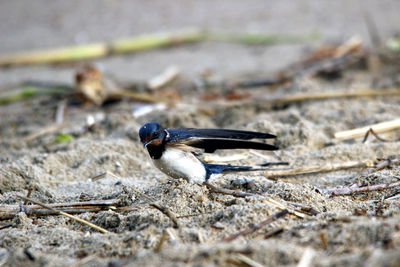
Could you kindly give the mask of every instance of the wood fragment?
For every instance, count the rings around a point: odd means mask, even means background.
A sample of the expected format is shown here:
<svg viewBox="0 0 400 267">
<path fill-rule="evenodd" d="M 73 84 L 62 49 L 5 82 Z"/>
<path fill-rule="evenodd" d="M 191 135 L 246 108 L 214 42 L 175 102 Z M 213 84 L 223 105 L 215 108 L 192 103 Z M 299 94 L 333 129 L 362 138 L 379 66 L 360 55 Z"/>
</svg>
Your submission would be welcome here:
<svg viewBox="0 0 400 267">
<path fill-rule="evenodd" d="M 33 190 L 33 188 L 31 187 L 29 187 L 28 190 L 26 197 L 29 198 L 30 198 L 31 194 Z M 26 199 L 24 202 L 24 205 L 27 205 L 28 203 L 28 202 Z"/>
<path fill-rule="evenodd" d="M 319 235 L 321 241 L 321 245 L 324 250 L 327 250 L 328 248 L 328 244 L 325 233 L 324 232 L 320 232 Z"/>
<path fill-rule="evenodd" d="M 237 190 L 232 190 L 219 187 L 216 186 L 211 184 L 207 181 L 203 183 L 203 184 L 213 192 L 216 193 L 221 193 L 227 195 L 231 195 L 236 197 L 240 197 L 255 196 L 255 194 L 241 191 Z"/>
<path fill-rule="evenodd" d="M 400 194 L 398 194 L 396 195 L 385 199 L 385 201 L 388 200 L 390 201 L 400 198 Z"/>
<path fill-rule="evenodd" d="M 374 167 L 367 171 L 370 172 L 375 172 L 392 166 L 393 165 L 399 165 L 400 163 L 400 159 L 393 159 L 388 158 L 384 159 L 378 159 L 379 161 Z"/>
<path fill-rule="evenodd" d="M 308 267 L 312 266 L 313 260 L 315 253 L 315 252 L 312 248 L 308 247 L 304 250 L 304 251 L 302 256 L 298 264 L 297 263 L 297 267 Z"/>
<path fill-rule="evenodd" d="M 55 122 L 56 124 L 60 124 L 63 123 L 64 119 L 64 114 L 66 106 L 66 102 L 64 99 L 57 104 L 57 107 L 55 115 Z"/>
<path fill-rule="evenodd" d="M 222 239 L 221 242 L 230 242 L 238 238 L 238 237 L 248 235 L 258 230 L 264 226 L 273 222 L 280 218 L 281 218 L 288 214 L 288 210 L 285 209 L 276 213 L 270 217 L 263 221 L 257 224 L 253 224 L 248 228 L 242 231 L 236 233 L 227 237 L 227 238 Z"/>
<path fill-rule="evenodd" d="M 246 256 L 242 254 L 238 254 L 236 257 L 238 260 L 248 266 L 253 267 L 262 267 L 265 266 L 257 262 L 249 257 Z"/>
<path fill-rule="evenodd" d="M 264 235 L 264 239 L 267 239 L 278 235 L 284 231 L 284 228 L 279 227 L 279 228 L 274 229 L 268 232 Z"/>
<path fill-rule="evenodd" d="M 327 172 L 340 170 L 353 168 L 357 168 L 368 167 L 372 165 L 372 160 L 365 160 L 363 161 L 352 161 L 341 163 L 332 164 L 328 164 L 323 166 L 318 165 L 314 165 L 303 167 L 293 169 L 271 170 L 265 171 L 264 173 L 265 178 L 294 176 L 298 175 L 316 173 L 323 172 Z"/>
<path fill-rule="evenodd" d="M 148 93 L 141 93 L 124 90 L 116 90 L 112 92 L 111 91 L 110 97 L 121 97 L 133 99 L 139 101 L 147 102 L 151 103 L 158 102 L 169 102 L 165 99 L 162 99 L 156 96 L 154 96 Z"/>
<path fill-rule="evenodd" d="M 179 68 L 175 66 L 170 66 L 162 73 L 157 76 L 154 77 L 147 82 L 147 87 L 152 90 L 156 90 L 165 86 L 177 78 L 180 73 L 181 72 Z"/>
<path fill-rule="evenodd" d="M 300 209 L 300 211 L 305 213 L 306 214 L 313 216 L 315 216 L 319 214 L 319 212 L 315 209 L 313 207 L 309 206 L 299 203 L 288 201 L 287 202 L 287 203 L 295 207 Z"/>
<path fill-rule="evenodd" d="M 370 128 L 365 135 L 363 140 L 362 143 L 365 143 L 367 140 L 370 134 L 371 134 L 378 140 L 382 142 L 389 142 L 389 141 L 385 139 L 380 137 L 372 128 Z"/>
<path fill-rule="evenodd" d="M 24 196 L 19 195 L 18 197 L 24 200 L 27 200 L 35 204 L 59 214 L 60 215 L 64 216 L 79 222 L 86 225 L 103 233 L 107 233 L 109 232 L 105 229 L 92 223 L 80 218 L 67 213 L 62 211 L 60 211 L 47 205 L 37 201 L 30 198 L 27 198 Z"/>
<path fill-rule="evenodd" d="M 83 213 L 88 212 L 95 212 L 112 208 L 110 207 L 115 207 L 119 205 L 120 201 L 119 199 L 111 199 L 107 200 L 97 200 L 81 202 L 72 202 L 47 204 L 48 207 L 55 208 L 59 211 L 75 214 Z M 58 215 L 58 212 L 53 211 L 38 205 L 0 205 L 0 220 L 4 220 L 14 218 L 18 213 L 23 211 L 28 216 L 41 216 Z M 29 199 L 27 196 L 26 199 Z M 29 202 L 28 200 L 24 201 Z"/>
<path fill-rule="evenodd" d="M 168 232 L 167 234 L 166 229 L 164 229 L 161 236 L 159 243 L 157 245 L 154 250 L 156 251 L 154 252 L 160 252 L 164 244 L 167 240 L 168 236 Z"/>
<path fill-rule="evenodd" d="M 1 230 L 12 227 L 13 226 L 15 225 L 12 223 L 10 224 L 8 224 L 0 226 L 0 230 Z"/>
<path fill-rule="evenodd" d="M 355 138 L 365 136 L 367 132 L 371 129 L 376 133 L 380 133 L 390 131 L 395 129 L 400 128 L 400 119 L 394 119 L 396 120 L 387 121 L 363 127 L 345 131 L 341 131 L 334 134 L 334 137 L 339 140 L 346 140 Z M 400 90 L 398 90 L 399 95 L 400 94 Z"/>
<path fill-rule="evenodd" d="M 48 126 L 37 132 L 29 135 L 24 138 L 25 141 L 28 142 L 32 141 L 44 135 L 46 135 L 55 132 L 59 130 L 65 126 L 65 123 L 57 123 Z"/>
<path fill-rule="evenodd" d="M 400 95 L 400 90 L 396 89 L 397 90 L 382 90 L 378 91 L 374 90 L 366 89 L 365 90 L 351 91 L 344 91 L 324 92 L 310 93 L 291 95 L 281 97 L 269 100 L 261 101 L 272 105 L 279 105 L 300 102 L 316 100 L 323 100 L 339 98 L 367 97 L 386 96 L 391 96 Z"/>
<path fill-rule="evenodd" d="M 354 194 L 363 193 L 367 192 L 383 190 L 400 186 L 400 182 L 393 182 L 395 183 L 390 183 L 374 185 L 361 187 L 352 187 L 338 188 L 322 189 L 318 189 L 321 193 L 330 195 L 331 196 L 349 195 Z"/>
<path fill-rule="evenodd" d="M 253 98 L 245 100 L 233 101 L 223 101 L 225 102 L 218 101 L 208 102 L 208 104 L 214 103 L 221 107 L 221 105 L 228 106 L 235 106 L 248 104 L 249 105 L 254 105 L 254 103 L 264 104 L 270 106 L 279 106 L 288 104 L 297 103 L 308 101 L 315 101 L 342 98 L 372 97 L 396 96 L 400 96 L 400 92 L 399 88 L 392 88 L 390 89 L 380 90 L 362 89 L 355 91 L 340 91 L 324 92 L 306 93 L 302 93 L 270 98 L 261 98 L 255 99 Z M 366 131 L 364 131 L 362 135 L 363 136 Z"/>
<path fill-rule="evenodd" d="M 300 210 L 296 210 L 291 204 L 283 200 L 280 200 L 281 202 L 275 200 L 271 198 L 268 198 L 264 197 L 264 198 L 262 201 L 269 204 L 269 205 L 273 206 L 282 210 L 286 210 L 291 214 L 303 219 L 304 218 L 308 215 L 310 215 L 305 212 Z M 284 203 L 281 203 L 282 202 Z"/>
</svg>

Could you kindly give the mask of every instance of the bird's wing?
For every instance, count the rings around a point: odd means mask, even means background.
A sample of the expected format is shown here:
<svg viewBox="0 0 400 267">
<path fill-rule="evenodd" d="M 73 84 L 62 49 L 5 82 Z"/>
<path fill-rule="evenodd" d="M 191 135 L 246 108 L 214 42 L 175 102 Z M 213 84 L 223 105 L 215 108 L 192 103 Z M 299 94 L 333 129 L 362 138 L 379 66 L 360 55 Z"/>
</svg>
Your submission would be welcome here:
<svg viewBox="0 0 400 267">
<path fill-rule="evenodd" d="M 278 148 L 272 145 L 259 142 L 247 141 L 251 139 L 260 139 L 275 138 L 275 136 L 267 133 L 235 130 L 215 129 L 167 129 L 168 135 L 168 144 L 171 146 L 184 146 L 202 149 L 207 153 L 211 153 L 219 149 L 246 149 L 269 150 L 277 150 Z"/>
<path fill-rule="evenodd" d="M 167 129 L 171 140 L 176 140 L 183 139 L 191 137 L 216 138 L 235 139 L 245 140 L 256 139 L 269 139 L 276 138 L 276 136 L 268 133 L 257 132 L 251 131 L 238 130 L 222 129 L 207 129 L 185 128 L 180 128 L 176 129 Z"/>
</svg>

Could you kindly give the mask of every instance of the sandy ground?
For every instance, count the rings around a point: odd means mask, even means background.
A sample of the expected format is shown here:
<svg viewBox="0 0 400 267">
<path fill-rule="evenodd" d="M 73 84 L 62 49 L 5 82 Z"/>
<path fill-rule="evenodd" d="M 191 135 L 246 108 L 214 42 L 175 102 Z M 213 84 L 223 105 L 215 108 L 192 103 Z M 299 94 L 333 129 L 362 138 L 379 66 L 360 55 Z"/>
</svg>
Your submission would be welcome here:
<svg viewBox="0 0 400 267">
<path fill-rule="evenodd" d="M 226 175 L 210 182 L 220 187 L 250 192 L 257 196 L 241 198 L 211 192 L 205 186 L 190 184 L 183 180 L 172 180 L 153 167 L 137 136 L 138 129 L 144 122 L 155 120 L 167 127 L 217 127 L 263 131 L 278 135 L 276 143 L 281 149 L 275 153 L 247 154 L 247 158 L 231 162 L 235 164 L 261 164 L 267 161 L 281 160 L 290 162 L 290 168 L 315 165 L 323 166 L 390 157 L 399 158 L 400 142 L 381 142 L 373 137 L 363 144 L 361 138 L 339 142 L 332 137 L 335 132 L 398 118 L 400 111 L 400 97 L 353 98 L 302 102 L 272 108 L 260 101 L 244 105 L 203 104 L 196 101 L 203 92 L 180 88 L 182 99 L 179 104 L 139 117 L 132 114 L 144 104 L 124 101 L 98 108 L 92 105 L 67 105 L 63 128 L 26 142 L 26 137 L 54 123 L 54 113 L 61 98 L 45 96 L 31 100 L 0 106 L 0 202 L 1 206 L 22 204 L 17 194 L 26 195 L 29 188 L 33 189 L 31 198 L 46 203 L 120 199 L 121 205 L 132 207 L 124 211 L 110 209 L 98 212 L 88 212 L 76 215 L 107 229 L 109 233 L 104 234 L 62 216 L 27 217 L 22 211 L 12 219 L 0 221 L 0 265 L 9 266 L 181 266 L 185 265 L 198 266 L 256 266 L 248 260 L 267 266 L 296 266 L 308 253 L 312 256 L 310 266 L 400 266 L 400 205 L 398 199 L 381 201 L 400 193 L 399 187 L 386 190 L 353 195 L 332 197 L 319 191 L 327 188 L 371 185 L 397 182 L 400 176 L 399 165 L 368 173 L 368 167 L 288 177 L 266 178 L 269 171 Z M 299 33 L 320 32 L 321 39 L 313 43 L 259 47 L 222 43 L 205 43 L 96 60 L 95 64 L 114 79 L 125 82 L 148 79 L 172 64 L 180 66 L 186 81 L 207 72 L 228 79 L 267 75 L 297 61 L 318 44 L 332 40 L 340 42 L 357 33 L 369 44 L 368 33 L 361 15 L 362 11 L 372 14 L 383 40 L 395 33 L 400 7 L 398 1 L 367 1 L 360 7 L 358 1 L 298 1 L 294 4 L 288 1 L 217 1 L 188 2 L 174 1 L 167 4 L 162 1 L 137 2 L 123 1 L 35 1 L 1 1 L 0 6 L 0 32 L 7 37 L 0 45 L 2 53 L 112 39 L 135 34 L 195 27 L 244 31 Z M 303 78 L 292 87 L 258 88 L 250 91 L 253 99 L 307 92 L 354 90 L 372 87 L 377 81 L 391 87 L 399 84 L 399 67 L 384 66 L 378 78 L 363 68 L 346 70 L 340 79 Z M 11 84 L 27 80 L 70 82 L 79 64 L 75 65 L 19 67 L 0 70 L 0 86 L 5 88 Z M 292 213 L 232 242 L 220 242 L 225 238 L 264 220 L 282 210 L 271 203 L 271 199 L 283 204 L 296 203 L 312 208 L 319 214 L 300 217 Z M 176 229 L 170 219 L 134 192 L 133 187 L 160 202 L 178 216 L 180 228 Z M 74 137 L 70 142 L 55 142 L 61 132 Z M 399 140 L 400 132 L 394 131 L 381 136 L 389 140 Z M 86 125 L 88 116 L 100 118 L 88 132 Z M 159 243 L 165 232 L 173 232 L 177 239 L 168 237 L 159 250 Z M 106 171 L 115 174 L 96 181 L 89 179 Z M 242 155 L 246 151 L 220 152 L 220 156 Z"/>
</svg>

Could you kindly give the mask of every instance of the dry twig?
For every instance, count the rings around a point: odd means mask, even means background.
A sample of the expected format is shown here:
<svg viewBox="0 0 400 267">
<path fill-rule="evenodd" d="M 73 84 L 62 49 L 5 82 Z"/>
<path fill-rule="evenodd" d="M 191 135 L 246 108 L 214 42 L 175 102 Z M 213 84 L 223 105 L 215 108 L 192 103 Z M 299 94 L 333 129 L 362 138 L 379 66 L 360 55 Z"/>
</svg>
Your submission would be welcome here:
<svg viewBox="0 0 400 267">
<path fill-rule="evenodd" d="M 37 138 L 47 134 L 55 132 L 59 130 L 66 125 L 64 124 L 66 123 L 55 123 L 57 124 L 53 124 L 44 128 L 38 132 L 32 134 L 25 137 L 25 141 L 28 142 L 33 141 L 31 140 L 37 139 Z"/>
<path fill-rule="evenodd" d="M 344 195 L 348 195 L 367 192 L 382 190 L 383 190 L 400 186 L 400 182 L 393 182 L 395 183 L 390 183 L 374 185 L 361 187 L 353 187 L 337 188 L 323 189 L 319 189 L 320 192 L 332 196 Z"/>
<path fill-rule="evenodd" d="M 315 252 L 312 248 L 308 247 L 307 247 L 304 252 L 297 266 L 298 267 L 307 267 L 311 266 L 313 258 L 315 254 Z"/>
<path fill-rule="evenodd" d="M 213 192 L 216 193 L 221 193 L 227 195 L 231 195 L 236 197 L 240 197 L 255 196 L 255 194 L 251 193 L 249 193 L 237 190 L 232 190 L 219 187 L 216 186 L 211 184 L 207 181 L 206 182 L 202 183 Z"/>
<path fill-rule="evenodd" d="M 0 206 L 0 220 L 4 220 L 14 218 L 19 212 L 23 211 L 26 215 L 31 216 L 41 216 L 56 215 L 60 212 L 65 212 L 75 214 L 89 212 L 94 212 L 98 211 L 105 210 L 116 207 L 120 203 L 120 199 L 111 199 L 107 200 L 97 200 L 82 202 L 60 203 L 55 203 L 46 205 L 51 208 L 57 208 L 57 212 L 49 209 L 39 205 L 4 205 Z M 26 202 L 29 202 L 29 196 L 26 197 Z"/>
<path fill-rule="evenodd" d="M 300 209 L 296 209 L 296 206 L 288 202 L 282 200 L 284 203 L 279 202 L 271 198 L 265 198 L 261 201 L 268 203 L 268 204 L 273 206 L 282 210 L 287 210 L 289 213 L 294 215 L 300 218 L 305 218 L 306 216 L 311 214 L 308 212 L 306 212 Z M 294 206 L 295 208 L 292 207 Z"/>
<path fill-rule="evenodd" d="M 152 90 L 155 90 L 165 86 L 176 78 L 177 78 L 180 73 L 181 72 L 179 68 L 175 66 L 170 66 L 162 73 L 150 79 L 147 83 L 147 87 Z"/>
<path fill-rule="evenodd" d="M 92 223 L 80 218 L 69 214 L 62 211 L 60 211 L 49 206 L 40 202 L 34 200 L 30 198 L 26 198 L 25 196 L 17 196 L 20 198 L 24 200 L 27 200 L 42 207 L 50 210 L 60 215 L 62 215 L 69 218 L 79 222 L 86 225 L 103 233 L 107 233 L 109 232 L 105 229 Z"/>
<path fill-rule="evenodd" d="M 42 64 L 66 62 L 104 57 L 110 55 L 126 53 L 131 53 L 184 44 L 205 41 L 224 41 L 237 42 L 247 44 L 265 44 L 288 43 L 302 42 L 316 39 L 317 36 L 313 34 L 302 36 L 284 35 L 280 34 L 276 35 L 264 34 L 242 33 L 214 32 L 210 32 L 197 29 L 172 33 L 168 32 L 156 33 L 130 37 L 105 43 L 96 43 L 45 50 L 12 54 L 0 55 L 0 67 L 13 65 L 36 64 Z"/>
<path fill-rule="evenodd" d="M 394 165 L 400 165 L 400 159 L 393 159 L 388 158 L 384 159 L 378 159 L 379 162 L 371 169 L 368 171 L 371 172 L 378 171 L 383 169 L 386 168 L 390 167 Z"/>
<path fill-rule="evenodd" d="M 389 141 L 385 139 L 380 137 L 372 128 L 370 128 L 365 135 L 363 140 L 362 143 L 365 143 L 367 140 L 370 134 L 371 134 L 378 140 L 382 142 L 389 142 Z"/>
<path fill-rule="evenodd" d="M 234 240 L 241 236 L 244 236 L 252 233 L 258 230 L 264 226 L 273 222 L 280 218 L 284 217 L 285 216 L 289 213 L 288 210 L 285 209 L 276 213 L 270 217 L 260 223 L 251 225 L 249 228 L 242 231 L 236 233 L 221 240 L 221 242 L 229 242 Z"/>
<path fill-rule="evenodd" d="M 270 170 L 266 171 L 264 176 L 267 178 L 278 177 L 292 176 L 304 174 L 335 171 L 344 169 L 357 168 L 367 167 L 372 165 L 372 160 L 366 160 L 364 161 L 351 161 L 343 163 L 332 164 L 328 164 L 323 166 L 315 165 L 293 169 L 274 170 Z"/>
<path fill-rule="evenodd" d="M 273 105 L 279 105 L 292 103 L 297 102 L 301 102 L 315 100 L 322 100 L 340 98 L 364 97 L 388 96 L 400 95 L 400 91 L 397 89 L 380 90 L 380 91 L 365 89 L 366 90 L 350 91 L 344 91 L 324 92 L 310 93 L 291 95 L 281 97 L 269 100 L 260 101 Z"/>
<path fill-rule="evenodd" d="M 390 88 L 392 89 L 380 90 L 376 90 L 366 89 L 354 91 L 342 91 L 324 92 L 304 93 L 271 98 L 266 99 L 261 97 L 257 99 L 252 98 L 244 100 L 224 102 L 218 101 L 214 102 L 219 105 L 229 106 L 246 105 L 244 104 L 253 105 L 257 103 L 273 106 L 277 106 L 300 102 L 324 100 L 342 98 L 370 97 L 387 96 L 400 96 L 400 90 L 397 88 Z M 361 136 L 363 136 L 369 128 L 363 132 Z"/>
<path fill-rule="evenodd" d="M 353 129 L 351 130 L 338 132 L 334 134 L 334 137 L 339 140 L 345 140 L 360 137 L 365 136 L 367 132 L 371 129 L 376 133 L 380 133 L 390 131 L 395 129 L 400 128 L 400 119 L 394 119 L 396 120 L 382 122 L 377 124 L 370 125 L 360 128 Z M 400 90 L 397 90 L 398 94 L 400 94 Z"/>
<path fill-rule="evenodd" d="M 243 263 L 247 266 L 254 267 L 261 267 L 265 266 L 248 257 L 242 254 L 238 254 L 237 256 L 236 254 L 236 257 L 239 261 Z"/>
</svg>

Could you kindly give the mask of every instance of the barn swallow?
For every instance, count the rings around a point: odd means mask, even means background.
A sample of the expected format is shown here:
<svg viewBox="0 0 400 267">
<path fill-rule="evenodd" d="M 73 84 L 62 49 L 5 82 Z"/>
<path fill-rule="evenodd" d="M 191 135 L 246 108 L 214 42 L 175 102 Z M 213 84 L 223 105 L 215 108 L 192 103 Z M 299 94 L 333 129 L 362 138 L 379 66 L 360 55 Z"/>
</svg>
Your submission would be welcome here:
<svg viewBox="0 0 400 267">
<path fill-rule="evenodd" d="M 217 164 L 209 164 L 200 160 L 197 156 L 202 153 L 212 153 L 217 150 L 222 149 L 246 149 L 269 150 L 278 150 L 276 146 L 260 142 L 250 141 L 252 139 L 273 139 L 277 136 L 267 133 L 237 130 L 219 129 L 171 128 L 165 129 L 159 124 L 155 122 L 148 122 L 141 127 L 139 131 L 140 140 L 148 152 L 153 161 L 154 165 L 164 173 L 174 178 L 185 178 L 188 182 L 201 184 L 208 180 L 212 175 L 233 172 L 264 170 L 266 168 L 254 168 L 250 166 L 237 166 Z"/>
</svg>

